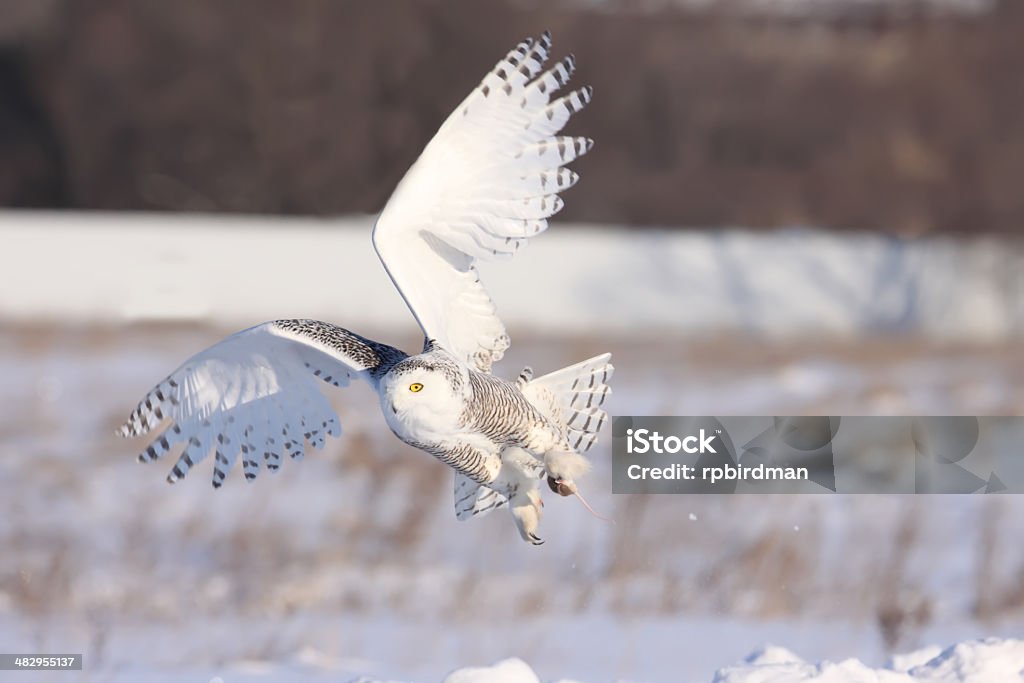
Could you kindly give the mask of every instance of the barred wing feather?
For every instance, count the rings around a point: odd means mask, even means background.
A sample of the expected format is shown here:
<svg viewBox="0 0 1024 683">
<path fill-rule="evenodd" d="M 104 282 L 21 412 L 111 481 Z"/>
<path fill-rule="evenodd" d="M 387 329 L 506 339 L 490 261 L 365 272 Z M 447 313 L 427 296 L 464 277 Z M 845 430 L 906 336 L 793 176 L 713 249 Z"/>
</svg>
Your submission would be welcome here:
<svg viewBox="0 0 1024 683">
<path fill-rule="evenodd" d="M 523 394 L 549 418 L 563 425 L 570 445 L 579 453 L 586 453 L 598 440 L 597 434 L 608 418 L 603 406 L 612 391 L 608 383 L 614 372 L 614 367 L 610 362 L 610 354 L 606 353 L 538 378 L 530 378 L 523 386 Z"/>
<path fill-rule="evenodd" d="M 466 520 L 478 514 L 483 514 L 503 506 L 508 502 L 507 497 L 490 488 L 482 486 L 463 474 L 456 472 L 454 478 L 454 495 L 456 518 L 460 521 Z"/>
<path fill-rule="evenodd" d="M 552 41 L 546 32 L 539 41 L 525 40 L 506 55 L 444 123 L 396 189 L 373 228 L 373 244 L 386 269 L 428 338 L 485 372 L 510 344 L 494 305 L 480 281 L 475 265 L 476 260 L 512 257 L 527 241 L 547 228 L 547 220 L 564 206 L 558 193 L 574 185 L 579 176 L 563 166 L 591 149 L 591 139 L 557 136 L 572 114 L 584 108 L 593 94 L 588 86 L 553 100 L 553 95 L 567 83 L 576 65 L 571 56 L 544 72 Z"/>
<path fill-rule="evenodd" d="M 118 433 L 125 438 L 148 433 L 161 425 L 165 426 L 139 456 L 141 463 L 159 459 L 177 447 L 184 446 L 167 479 L 172 483 L 184 477 L 193 466 L 206 458 L 211 451 L 215 454 L 213 485 L 219 488 L 240 454 L 246 479 L 255 479 L 263 462 L 270 471 L 277 471 L 285 455 L 295 459 L 302 457 L 307 440 L 315 448 L 323 448 L 326 436 L 340 436 L 341 430 L 337 415 L 319 388 L 320 382 L 345 387 L 354 376 L 373 381 L 406 355 L 401 351 L 367 339 L 336 326 L 312 320 L 284 320 L 267 323 L 242 331 L 193 356 L 145 395 Z"/>
</svg>

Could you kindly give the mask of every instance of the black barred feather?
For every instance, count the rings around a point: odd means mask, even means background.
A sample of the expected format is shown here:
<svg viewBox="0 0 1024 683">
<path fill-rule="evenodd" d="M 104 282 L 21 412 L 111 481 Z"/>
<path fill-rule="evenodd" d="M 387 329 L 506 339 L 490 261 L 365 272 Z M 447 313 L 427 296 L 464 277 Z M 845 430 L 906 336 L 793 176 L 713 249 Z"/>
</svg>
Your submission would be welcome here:
<svg viewBox="0 0 1024 683">
<path fill-rule="evenodd" d="M 515 158 L 524 160 L 522 164 L 534 164 L 549 168 L 568 163 L 590 151 L 594 145 L 593 140 L 581 137 L 555 136 L 535 143 L 528 144 L 520 150 Z"/>
<path fill-rule="evenodd" d="M 571 116 L 580 111 L 591 102 L 593 94 L 592 87 L 586 86 L 560 98 L 547 106 L 524 126 L 528 137 L 535 142 L 553 135 L 561 130 L 566 124 Z"/>
<path fill-rule="evenodd" d="M 276 472 L 285 453 L 293 460 L 301 457 L 307 440 L 312 448 L 323 449 L 327 437 L 342 434 L 336 413 L 319 389 L 321 382 L 334 386 L 346 386 L 356 375 L 374 383 L 407 354 L 324 322 L 308 320 L 280 320 L 245 330 L 194 356 L 148 392 L 117 433 L 125 437 L 145 434 L 162 423 L 169 424 L 138 457 L 140 462 L 156 461 L 179 446 L 183 447 L 166 480 L 172 484 L 184 478 L 193 467 L 214 452 L 213 485 L 220 488 L 236 460 L 241 459 L 243 475 L 250 481 L 258 476 L 262 463 Z"/>
<path fill-rule="evenodd" d="M 523 393 L 544 412 L 564 425 L 568 442 L 577 453 L 586 453 L 597 441 L 597 434 L 609 419 L 603 405 L 612 392 L 608 384 L 615 370 L 610 361 L 610 353 L 599 356 L 530 381 L 523 387 Z"/>
<path fill-rule="evenodd" d="M 525 109 L 547 104 L 550 100 L 551 96 L 568 83 L 577 66 L 574 55 L 569 55 L 530 84 L 524 91 L 519 104 L 520 108 Z"/>
</svg>

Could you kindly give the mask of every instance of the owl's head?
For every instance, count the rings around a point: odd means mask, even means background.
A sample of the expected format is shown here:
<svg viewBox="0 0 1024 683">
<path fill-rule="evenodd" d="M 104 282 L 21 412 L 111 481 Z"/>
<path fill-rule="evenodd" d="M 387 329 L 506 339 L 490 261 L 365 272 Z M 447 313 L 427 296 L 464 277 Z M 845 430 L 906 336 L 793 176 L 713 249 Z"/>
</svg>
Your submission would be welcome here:
<svg viewBox="0 0 1024 683">
<path fill-rule="evenodd" d="M 455 364 L 440 362 L 421 357 L 411 357 L 395 366 L 382 382 L 382 397 L 386 405 L 395 415 L 421 416 L 425 413 L 436 414 L 460 414 L 464 406 L 465 380 L 461 369 Z"/>
</svg>

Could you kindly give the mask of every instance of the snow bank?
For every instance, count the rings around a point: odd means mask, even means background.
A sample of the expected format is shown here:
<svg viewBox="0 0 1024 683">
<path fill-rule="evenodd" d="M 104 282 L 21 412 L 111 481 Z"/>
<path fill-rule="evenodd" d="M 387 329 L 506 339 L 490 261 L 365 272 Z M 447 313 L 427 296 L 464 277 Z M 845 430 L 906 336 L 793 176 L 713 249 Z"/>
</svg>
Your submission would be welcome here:
<svg viewBox="0 0 1024 683">
<path fill-rule="evenodd" d="M 878 236 L 796 230 L 773 233 L 726 230 L 691 232 L 555 225 L 513 261 L 482 265 L 482 275 L 513 337 L 528 331 L 592 334 L 755 332 L 783 336 L 810 332 L 854 336 L 880 331 L 919 332 L 936 338 L 990 341 L 1024 337 L 1024 247 L 992 238 L 964 241 L 942 238 L 907 241 Z M 95 321 L 212 320 L 227 326 L 247 325 L 279 317 L 318 317 L 356 329 L 413 329 L 412 320 L 371 249 L 371 217 L 328 220 L 156 215 L 20 213 L 0 213 L 0 318 Z"/>
<path fill-rule="evenodd" d="M 893 663 L 883 669 L 874 669 L 854 658 L 839 662 L 807 663 L 786 648 L 768 646 L 750 655 L 743 663 L 722 669 L 715 676 L 712 683 L 1011 683 L 1024 680 L 1024 641 L 991 639 L 963 642 L 936 653 L 936 648 L 928 648 L 894 658 Z M 460 669 L 448 676 L 442 683 L 540 683 L 538 677 L 522 659 L 511 658 L 489 667 Z M 909 664 L 904 669 L 900 663 Z"/>
<path fill-rule="evenodd" d="M 516 658 L 511 658 L 499 662 L 490 667 L 466 668 L 457 670 L 444 679 L 443 683 L 540 683 L 539 679 L 530 666 L 520 659 Z M 557 683 L 575 683 L 567 680 L 562 680 Z"/>
<path fill-rule="evenodd" d="M 890 666 L 876 670 L 853 658 L 839 662 L 807 663 L 789 651 L 779 647 L 768 647 L 749 656 L 744 663 L 724 668 L 716 674 L 713 683 L 987 683 L 1010 683 L 1024 680 L 1024 641 L 1015 640 L 986 639 L 960 643 L 938 653 L 932 648 L 894 658 Z"/>
<path fill-rule="evenodd" d="M 743 663 L 722 669 L 715 676 L 712 683 L 1011 683 L 1024 680 L 1024 641 L 992 639 L 963 642 L 940 651 L 930 648 L 897 657 L 893 661 L 911 664 L 906 669 L 895 663 L 881 669 L 873 669 L 855 658 L 839 662 L 809 663 L 783 647 L 768 646 L 750 655 Z M 538 676 L 522 659 L 510 658 L 489 667 L 459 669 L 450 674 L 442 683 L 540 683 Z M 557 683 L 574 683 L 564 680 Z M 923 663 L 913 664 L 926 658 Z"/>
</svg>

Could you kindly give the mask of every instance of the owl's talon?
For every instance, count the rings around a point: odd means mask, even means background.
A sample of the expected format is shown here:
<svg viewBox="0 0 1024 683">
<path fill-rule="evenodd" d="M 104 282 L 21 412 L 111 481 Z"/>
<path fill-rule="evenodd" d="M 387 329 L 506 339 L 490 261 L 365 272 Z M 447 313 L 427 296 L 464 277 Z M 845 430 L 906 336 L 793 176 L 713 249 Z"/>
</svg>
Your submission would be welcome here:
<svg viewBox="0 0 1024 683">
<path fill-rule="evenodd" d="M 529 532 L 528 537 L 528 542 L 535 546 L 544 544 L 543 540 L 535 534 Z"/>
</svg>

